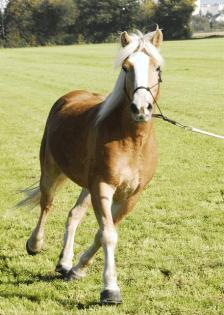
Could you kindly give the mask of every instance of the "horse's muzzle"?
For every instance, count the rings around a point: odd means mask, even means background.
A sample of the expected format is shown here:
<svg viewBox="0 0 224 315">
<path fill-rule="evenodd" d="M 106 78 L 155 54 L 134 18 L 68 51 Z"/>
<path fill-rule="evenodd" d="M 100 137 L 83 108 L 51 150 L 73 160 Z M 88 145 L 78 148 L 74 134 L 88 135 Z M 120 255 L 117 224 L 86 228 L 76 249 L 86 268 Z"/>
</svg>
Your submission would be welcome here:
<svg viewBox="0 0 224 315">
<path fill-rule="evenodd" d="M 135 122 L 141 123 L 150 121 L 152 117 L 152 113 L 150 112 L 146 114 L 138 114 L 132 115 L 132 119 L 133 118 Z"/>
</svg>

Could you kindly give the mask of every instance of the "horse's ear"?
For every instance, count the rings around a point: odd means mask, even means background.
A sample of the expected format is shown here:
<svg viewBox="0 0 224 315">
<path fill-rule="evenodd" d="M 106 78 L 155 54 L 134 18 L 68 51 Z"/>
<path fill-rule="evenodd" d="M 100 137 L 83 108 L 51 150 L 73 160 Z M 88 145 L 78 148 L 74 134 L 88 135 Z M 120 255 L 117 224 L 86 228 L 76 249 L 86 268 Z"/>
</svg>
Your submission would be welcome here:
<svg viewBox="0 0 224 315">
<path fill-rule="evenodd" d="M 128 45 L 131 41 L 131 38 L 126 31 L 125 31 L 121 33 L 121 38 L 120 36 L 121 40 L 121 44 L 123 48 L 124 47 Z"/>
<path fill-rule="evenodd" d="M 151 37 L 151 42 L 155 47 L 159 48 L 163 40 L 163 36 L 162 32 L 159 28 L 157 24 L 157 28 L 153 35 L 152 39 Z"/>
</svg>

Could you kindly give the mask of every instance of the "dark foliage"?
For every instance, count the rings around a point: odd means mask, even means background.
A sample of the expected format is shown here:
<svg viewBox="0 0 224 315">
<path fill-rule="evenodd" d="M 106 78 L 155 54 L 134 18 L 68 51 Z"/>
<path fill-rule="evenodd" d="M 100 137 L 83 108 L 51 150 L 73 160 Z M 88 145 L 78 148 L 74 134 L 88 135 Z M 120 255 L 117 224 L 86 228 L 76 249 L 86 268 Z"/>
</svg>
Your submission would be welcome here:
<svg viewBox="0 0 224 315">
<path fill-rule="evenodd" d="M 75 23 L 77 12 L 75 2 L 72 0 L 44 0 L 40 1 L 34 0 L 10 0 L 10 1 L 4 13 L 5 15 L 5 45 L 11 47 L 30 46 L 56 44 L 67 44 L 75 42 L 75 34 L 70 33 L 71 26 Z"/>
<path fill-rule="evenodd" d="M 190 23 L 193 10 L 194 10 L 195 2 L 194 0 L 160 0 L 158 4 L 154 6 L 152 18 L 154 22 L 159 24 L 159 25 L 163 30 L 165 40 L 166 39 L 183 39 L 191 37 L 191 32 Z"/>
<path fill-rule="evenodd" d="M 79 13 L 78 18 L 76 24 L 76 29 L 79 33 L 83 35 L 85 42 L 101 42 L 106 40 L 112 34 L 117 33 L 125 29 L 130 29 L 134 27 L 136 23 L 136 18 L 139 12 L 140 6 L 139 2 L 135 0 L 93 0 L 92 1 L 86 0 L 80 0 L 76 2 Z"/>
<path fill-rule="evenodd" d="M 66 44 L 70 44 L 78 42 L 100 42 L 113 41 L 120 31 L 127 30 L 129 31 L 137 28 L 146 32 L 155 28 L 155 23 L 157 23 L 163 28 L 166 39 L 171 39 L 188 38 L 190 35 L 190 19 L 194 6 L 194 0 L 161 0 L 156 4 L 151 0 L 140 1 L 138 0 L 9 0 L 7 7 L 1 14 L 0 29 L 0 46 L 13 47 L 44 45 Z"/>
</svg>

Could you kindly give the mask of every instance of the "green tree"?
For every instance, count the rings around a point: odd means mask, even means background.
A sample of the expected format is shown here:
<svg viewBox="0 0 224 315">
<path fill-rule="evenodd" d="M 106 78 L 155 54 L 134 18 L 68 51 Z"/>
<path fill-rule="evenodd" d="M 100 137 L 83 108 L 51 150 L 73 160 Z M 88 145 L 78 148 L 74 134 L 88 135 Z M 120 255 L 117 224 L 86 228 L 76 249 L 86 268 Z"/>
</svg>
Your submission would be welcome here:
<svg viewBox="0 0 224 315">
<path fill-rule="evenodd" d="M 6 0 L 0 0 L 0 40 L 4 40 L 5 38 L 5 24 L 6 12 L 5 10 L 7 6 L 8 1 Z"/>
<path fill-rule="evenodd" d="M 40 45 L 53 44 L 61 44 L 74 42 L 75 39 L 73 34 L 69 35 L 69 28 L 75 23 L 76 13 L 76 6 L 74 0 L 10 0 L 10 1 L 6 9 L 6 45 L 11 47 Z"/>
<path fill-rule="evenodd" d="M 139 13 L 137 17 L 136 23 L 136 27 L 143 32 L 145 32 L 145 33 L 155 29 L 155 24 L 153 21 L 153 17 L 155 5 L 155 2 L 152 0 L 143 0 L 145 1 L 141 1 L 141 3 Z"/>
<path fill-rule="evenodd" d="M 75 41 L 75 34 L 70 32 L 72 32 L 71 28 L 75 23 L 77 15 L 77 11 L 75 1 L 71 0 L 45 0 L 39 1 L 39 5 L 33 14 L 33 18 L 35 25 L 35 31 L 37 39 L 40 44 L 47 44 L 51 43 L 56 44 L 67 44 L 71 43 Z"/>
<path fill-rule="evenodd" d="M 33 34 L 34 26 L 32 15 L 35 8 L 37 1 L 33 0 L 11 0 L 5 10 L 6 17 L 5 22 L 5 31 L 6 45 L 12 47 L 31 45 L 32 41 L 36 41 Z"/>
<path fill-rule="evenodd" d="M 135 22 L 137 18 L 139 12 L 140 6 L 140 2 L 136 0 L 77 0 L 77 8 L 79 12 L 75 29 L 83 36 L 85 41 L 90 42 L 101 42 L 106 40 L 110 35 L 118 32 L 123 30 L 127 30 L 135 27 Z"/>
<path fill-rule="evenodd" d="M 191 35 L 191 31 L 190 24 L 192 13 L 194 9 L 195 5 L 195 0 L 161 0 L 156 4 L 154 4 L 153 11 L 153 16 L 152 20 L 156 23 L 163 29 L 164 37 L 166 39 L 180 39 L 189 38 Z"/>
<path fill-rule="evenodd" d="M 54 44 L 68 44 L 76 42 L 80 37 L 87 42 L 102 42 L 110 40 L 120 31 L 138 28 L 146 32 L 154 29 L 156 23 L 163 28 L 166 39 L 176 39 L 189 37 L 191 32 L 190 27 L 190 21 L 192 12 L 194 8 L 194 0 L 159 0 L 158 4 L 151 0 L 8 0 L 0 0 L 0 45 L 5 45 L 11 47 Z"/>
</svg>

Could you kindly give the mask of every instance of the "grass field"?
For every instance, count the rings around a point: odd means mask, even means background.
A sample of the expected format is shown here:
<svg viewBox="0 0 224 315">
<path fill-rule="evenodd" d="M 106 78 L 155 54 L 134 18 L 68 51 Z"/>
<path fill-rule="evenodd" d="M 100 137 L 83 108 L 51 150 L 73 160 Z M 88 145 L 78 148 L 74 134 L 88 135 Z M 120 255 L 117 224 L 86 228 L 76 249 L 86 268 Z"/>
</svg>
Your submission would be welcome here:
<svg viewBox="0 0 224 315">
<path fill-rule="evenodd" d="M 78 195 L 80 188 L 69 182 L 56 197 L 53 210 L 46 225 L 46 239 L 45 250 L 35 257 L 26 255 L 25 243 L 37 220 L 39 209 L 29 210 L 12 208 L 21 197 L 16 191 L 33 183 L 39 179 L 38 151 L 47 114 L 54 101 L 63 94 L 72 89 L 87 89 L 107 94 L 112 88 L 118 72 L 113 69 L 113 61 L 117 48 L 114 44 L 42 48 L 8 49 L 0 50 L 0 246 L 0 315 L 53 314 L 106 314 L 211 315 L 224 314 L 224 141 L 189 133 L 160 121 L 155 122 L 160 158 L 156 176 L 144 193 L 134 211 L 119 227 L 119 239 L 116 257 L 118 276 L 124 302 L 120 307 L 102 307 L 97 304 L 102 284 L 103 254 L 99 253 L 87 277 L 79 282 L 64 283 L 53 271 L 61 248 L 66 217 L 69 209 Z M 186 41 L 165 42 L 161 50 L 166 62 L 163 75 L 160 104 L 165 113 L 174 119 L 224 135 L 224 38 Z M 87 248 L 97 227 L 93 213 L 90 209 L 86 219 L 78 229 L 76 241 L 75 258 Z"/>
</svg>

